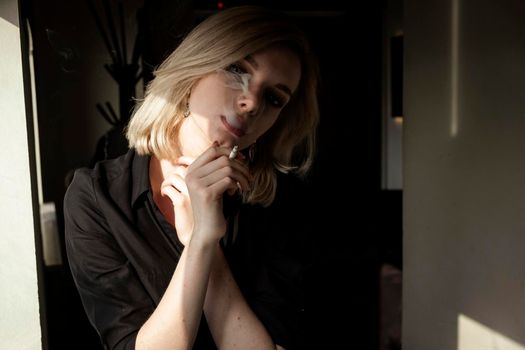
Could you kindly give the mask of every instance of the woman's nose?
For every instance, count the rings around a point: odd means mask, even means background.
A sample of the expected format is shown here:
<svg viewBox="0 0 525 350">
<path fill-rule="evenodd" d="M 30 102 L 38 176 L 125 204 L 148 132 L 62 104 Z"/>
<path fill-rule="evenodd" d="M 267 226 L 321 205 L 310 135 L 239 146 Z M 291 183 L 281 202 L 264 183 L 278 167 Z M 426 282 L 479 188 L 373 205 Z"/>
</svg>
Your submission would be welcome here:
<svg viewBox="0 0 525 350">
<path fill-rule="evenodd" d="M 245 113 L 254 115 L 258 112 L 259 108 L 259 99 L 256 94 L 249 91 L 248 91 L 244 93 L 243 93 L 239 96 L 238 103 L 238 107 L 241 113 Z"/>
</svg>

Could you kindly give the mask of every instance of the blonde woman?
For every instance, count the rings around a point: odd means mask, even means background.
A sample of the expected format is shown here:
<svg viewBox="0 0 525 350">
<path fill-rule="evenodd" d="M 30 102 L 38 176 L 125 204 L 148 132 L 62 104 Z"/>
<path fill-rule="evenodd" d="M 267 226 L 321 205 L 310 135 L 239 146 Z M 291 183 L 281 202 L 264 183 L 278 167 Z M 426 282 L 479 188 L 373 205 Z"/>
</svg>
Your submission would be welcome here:
<svg viewBox="0 0 525 350">
<path fill-rule="evenodd" d="M 130 151 L 122 157 L 99 163 L 92 169 L 78 169 L 65 197 L 66 245 L 70 267 L 88 317 L 107 349 L 292 349 L 300 346 L 299 324 L 301 308 L 296 302 L 293 288 L 272 284 L 272 274 L 283 273 L 261 250 L 271 243 L 258 240 L 238 227 L 239 208 L 234 204 L 270 206 L 275 196 L 278 172 L 306 172 L 311 165 L 315 147 L 314 136 L 318 120 L 316 91 L 317 70 L 307 42 L 300 32 L 275 13 L 256 7 L 239 7 L 223 11 L 203 21 L 157 69 L 143 100 L 137 106 L 127 130 Z"/>
</svg>

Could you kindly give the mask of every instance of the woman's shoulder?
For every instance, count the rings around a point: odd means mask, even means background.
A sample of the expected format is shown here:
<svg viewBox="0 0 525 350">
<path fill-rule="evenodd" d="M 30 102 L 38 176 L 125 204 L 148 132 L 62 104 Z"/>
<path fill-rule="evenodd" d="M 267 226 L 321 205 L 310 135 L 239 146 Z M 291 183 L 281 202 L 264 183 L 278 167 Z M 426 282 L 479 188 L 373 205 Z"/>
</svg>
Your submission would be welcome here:
<svg viewBox="0 0 525 350">
<path fill-rule="evenodd" d="M 117 181 L 120 177 L 129 175 L 135 154 L 134 150 L 130 150 L 117 158 L 99 161 L 92 167 L 81 167 L 74 170 L 70 183 L 68 184 L 65 196 L 65 200 L 70 202 L 82 199 L 87 199 L 93 197 L 94 193 L 95 187 L 108 187 L 113 182 Z"/>
<path fill-rule="evenodd" d="M 89 175 L 95 179 L 104 179 L 111 180 L 129 171 L 133 163 L 134 158 L 136 155 L 135 150 L 131 149 L 124 154 L 116 158 L 103 160 L 96 162 L 92 168 L 81 168 L 86 175 Z"/>
<path fill-rule="evenodd" d="M 81 185 L 85 185 L 86 182 L 99 181 L 110 181 L 128 172 L 133 162 L 135 155 L 135 151 L 132 149 L 122 155 L 113 159 L 101 160 L 97 162 L 91 167 L 86 166 L 77 168 L 73 171 L 72 177 L 68 187 Z"/>
<path fill-rule="evenodd" d="M 98 162 L 92 167 L 82 167 L 75 170 L 72 180 L 67 189 L 64 198 L 64 215 L 67 223 L 79 229 L 88 230 L 95 225 L 99 225 L 103 221 L 109 207 L 114 206 L 123 206 L 129 196 L 129 186 L 132 176 L 130 169 L 133 165 L 133 160 L 135 155 L 135 151 L 130 151 L 119 157 L 112 159 Z M 121 202 L 119 198 L 125 198 Z M 98 224 L 94 223 L 95 220 L 100 223 Z"/>
</svg>

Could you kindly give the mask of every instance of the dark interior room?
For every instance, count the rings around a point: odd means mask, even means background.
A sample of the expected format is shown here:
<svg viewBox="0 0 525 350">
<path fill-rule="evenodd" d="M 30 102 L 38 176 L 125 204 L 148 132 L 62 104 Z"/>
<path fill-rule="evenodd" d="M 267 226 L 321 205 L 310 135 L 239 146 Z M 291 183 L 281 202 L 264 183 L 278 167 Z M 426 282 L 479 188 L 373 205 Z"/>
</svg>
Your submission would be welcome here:
<svg viewBox="0 0 525 350">
<path fill-rule="evenodd" d="M 48 349 L 102 349 L 99 338 L 86 317 L 69 269 L 64 245 L 63 198 L 74 170 L 124 153 L 127 145 L 122 135 L 135 99 L 140 99 L 155 67 L 177 46 L 188 31 L 209 15 L 225 8 L 248 4 L 259 5 L 282 11 L 305 32 L 319 61 L 321 81 L 319 96 L 321 116 L 318 132 L 317 153 L 313 169 L 304 181 L 291 176 L 280 176 L 277 198 L 268 211 L 260 215 L 257 208 L 248 209 L 246 224 L 260 230 L 286 231 L 302 242 L 293 248 L 307 257 L 309 262 L 305 287 L 305 307 L 306 344 L 313 349 L 341 349 L 400 350 L 400 316 L 401 304 L 399 275 L 388 271 L 402 271 L 402 189 L 384 186 L 384 101 L 386 0 L 346 2 L 332 0 L 317 2 L 287 1 L 229 1 L 89 0 L 77 2 L 22 0 L 23 18 L 28 20 L 32 40 L 39 134 L 43 201 L 54 204 L 58 237 L 58 250 L 53 261 L 44 266 L 45 311 Z M 112 61 L 112 54 L 128 53 L 118 64 Z"/>
</svg>

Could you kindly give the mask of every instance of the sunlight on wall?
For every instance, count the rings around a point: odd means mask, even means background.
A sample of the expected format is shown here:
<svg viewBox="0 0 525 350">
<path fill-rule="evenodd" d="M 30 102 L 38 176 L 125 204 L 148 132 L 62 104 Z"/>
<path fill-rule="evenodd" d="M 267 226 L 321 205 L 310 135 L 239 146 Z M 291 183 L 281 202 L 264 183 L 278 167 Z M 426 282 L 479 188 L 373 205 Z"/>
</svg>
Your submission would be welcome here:
<svg viewBox="0 0 525 350">
<path fill-rule="evenodd" d="M 458 318 L 458 350 L 525 350 L 525 345 L 520 344 L 491 329 L 476 321 L 462 314 L 460 314 Z"/>
<path fill-rule="evenodd" d="M 21 54 L 20 30 L 17 26 L 2 17 L 6 7 L 14 8 L 14 13 L 17 14 L 17 4 L 15 0 L 9 0 L 0 4 L 0 42 L 2 46 L 0 53 L 0 107 L 2 111 L 0 115 L 0 238 L 0 284 L 0 349 L 21 349 L 34 350 L 42 348 L 41 343 L 40 315 L 37 276 L 37 265 L 35 249 L 35 238 L 33 218 L 32 192 L 29 164 L 29 156 Z"/>
</svg>

